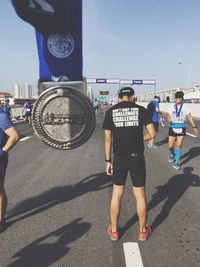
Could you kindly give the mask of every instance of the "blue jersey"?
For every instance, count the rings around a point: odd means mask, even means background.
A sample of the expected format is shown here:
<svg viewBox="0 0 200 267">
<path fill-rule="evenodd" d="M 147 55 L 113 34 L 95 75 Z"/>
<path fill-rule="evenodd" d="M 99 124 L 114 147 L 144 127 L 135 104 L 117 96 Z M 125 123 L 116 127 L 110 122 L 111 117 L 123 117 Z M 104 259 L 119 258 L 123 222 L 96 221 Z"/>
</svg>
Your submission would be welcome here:
<svg viewBox="0 0 200 267">
<path fill-rule="evenodd" d="M 152 119 L 153 122 L 158 122 L 158 113 L 156 109 L 158 108 L 159 110 L 159 103 L 158 102 L 153 100 L 152 103 L 154 104 L 155 108 Z"/>
<path fill-rule="evenodd" d="M 30 114 L 31 116 L 32 110 L 32 105 L 28 103 L 25 105 L 25 110 L 26 114 Z"/>
<path fill-rule="evenodd" d="M 5 143 L 6 144 L 8 137 L 5 132 L 8 129 L 12 127 L 13 127 L 13 125 L 10 119 L 10 118 L 7 113 L 5 113 L 1 108 L 0 110 L 0 148 L 4 147 Z"/>
<path fill-rule="evenodd" d="M 10 117 L 10 105 L 7 103 L 6 102 L 3 106 L 3 108 L 4 112 L 6 112 Z"/>
</svg>

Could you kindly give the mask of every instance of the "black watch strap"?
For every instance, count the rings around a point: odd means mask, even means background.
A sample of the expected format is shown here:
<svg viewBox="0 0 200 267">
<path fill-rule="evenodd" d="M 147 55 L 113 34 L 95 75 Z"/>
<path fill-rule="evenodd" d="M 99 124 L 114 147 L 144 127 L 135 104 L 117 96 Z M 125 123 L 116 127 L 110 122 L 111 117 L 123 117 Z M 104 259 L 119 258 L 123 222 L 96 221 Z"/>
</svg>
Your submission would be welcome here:
<svg viewBox="0 0 200 267">
<path fill-rule="evenodd" d="M 110 159 L 107 160 L 106 158 L 105 161 L 109 163 L 113 161 Z"/>
</svg>

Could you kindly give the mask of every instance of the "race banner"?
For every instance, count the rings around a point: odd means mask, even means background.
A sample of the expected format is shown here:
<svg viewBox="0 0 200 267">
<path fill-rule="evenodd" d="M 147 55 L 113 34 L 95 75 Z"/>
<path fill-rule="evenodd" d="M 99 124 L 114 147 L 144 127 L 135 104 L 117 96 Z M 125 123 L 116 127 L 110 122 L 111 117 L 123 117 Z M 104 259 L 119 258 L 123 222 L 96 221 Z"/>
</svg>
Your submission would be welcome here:
<svg viewBox="0 0 200 267">
<path fill-rule="evenodd" d="M 60 1 L 50 0 L 12 0 L 12 3 L 19 17 L 29 23 L 35 28 L 39 60 L 39 76 L 41 82 L 52 81 L 58 82 L 63 81 L 82 81 L 82 0 L 64 0 Z"/>
</svg>

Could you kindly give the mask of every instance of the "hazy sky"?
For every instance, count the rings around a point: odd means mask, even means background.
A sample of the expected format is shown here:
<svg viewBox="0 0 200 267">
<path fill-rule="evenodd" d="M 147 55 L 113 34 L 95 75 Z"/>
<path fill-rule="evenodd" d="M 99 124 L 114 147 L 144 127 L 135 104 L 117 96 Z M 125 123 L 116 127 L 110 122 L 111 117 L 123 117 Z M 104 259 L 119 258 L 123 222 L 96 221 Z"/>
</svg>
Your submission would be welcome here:
<svg viewBox="0 0 200 267">
<path fill-rule="evenodd" d="M 200 0 L 83 0 L 83 73 L 85 77 L 133 79 L 156 79 L 157 83 L 156 88 L 160 90 L 176 87 L 185 87 L 189 84 L 192 86 L 200 82 L 200 62 L 199 58 L 200 42 Z M 33 84 L 37 82 L 39 71 L 34 28 L 19 18 L 16 14 L 9 0 L 0 0 L 0 34 L 1 38 L 0 45 L 1 70 L 0 91 L 14 92 L 14 83 L 23 83 L 27 82 Z M 136 86 L 135 88 L 138 92 L 152 91 L 152 86 Z"/>
</svg>

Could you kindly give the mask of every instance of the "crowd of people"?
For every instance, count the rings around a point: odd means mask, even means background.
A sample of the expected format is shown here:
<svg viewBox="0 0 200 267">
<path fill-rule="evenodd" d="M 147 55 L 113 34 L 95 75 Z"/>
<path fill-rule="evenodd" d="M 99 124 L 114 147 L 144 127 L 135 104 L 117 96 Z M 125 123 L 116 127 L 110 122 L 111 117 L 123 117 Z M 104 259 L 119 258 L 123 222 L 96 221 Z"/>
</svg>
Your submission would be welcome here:
<svg viewBox="0 0 200 267">
<path fill-rule="evenodd" d="M 119 90 L 119 103 L 113 106 L 106 112 L 103 125 L 105 140 L 105 151 L 106 171 L 107 175 L 112 176 L 113 186 L 112 194 L 110 204 L 110 224 L 107 229 L 108 235 L 112 241 L 116 241 L 120 239 L 120 234 L 118 225 L 120 214 L 122 197 L 124 193 L 125 184 L 128 172 L 130 173 L 133 191 L 136 201 L 136 209 L 139 220 L 138 240 L 142 241 L 146 241 L 149 237 L 152 231 L 151 227 L 147 224 L 147 208 L 145 188 L 146 172 L 144 154 L 144 141 L 148 141 L 148 148 L 158 148 L 154 143 L 155 138 L 159 128 L 159 114 L 160 114 L 164 125 L 162 114 L 159 105 L 160 99 L 157 95 L 149 104 L 147 109 L 135 103 L 134 92 L 133 87 L 125 87 Z M 186 120 L 188 120 L 193 128 L 196 135 L 199 133 L 193 119 L 190 111 L 184 104 L 184 96 L 183 92 L 176 92 L 175 97 L 175 103 L 172 104 L 168 112 L 167 117 L 169 124 L 168 138 L 169 156 L 169 162 L 172 162 L 175 169 L 180 170 L 180 165 L 181 149 L 186 131 Z M 147 128 L 144 135 L 143 132 L 143 127 Z M 113 153 L 113 160 L 111 156 Z"/>
<path fill-rule="evenodd" d="M 138 240 L 142 241 L 146 241 L 149 237 L 152 231 L 151 227 L 147 222 L 147 207 L 145 187 L 146 177 L 146 172 L 144 152 L 144 141 L 148 141 L 148 148 L 158 148 L 154 142 L 159 129 L 159 114 L 163 120 L 163 116 L 159 106 L 160 98 L 157 96 L 148 104 L 147 109 L 137 104 L 135 100 L 134 91 L 133 87 L 123 87 L 118 91 L 119 102 L 111 107 L 106 111 L 102 127 L 104 130 L 106 171 L 107 175 L 112 176 L 113 186 L 112 194 L 110 204 L 110 223 L 107 229 L 108 235 L 112 241 L 116 241 L 120 239 L 120 234 L 118 225 L 119 221 L 121 206 L 121 202 L 124 192 L 126 180 L 129 172 L 131 177 L 133 194 L 136 201 L 136 209 L 139 220 Z M 188 120 L 193 128 L 196 135 L 198 134 L 198 130 L 193 119 L 190 111 L 184 104 L 184 95 L 181 91 L 175 93 L 175 103 L 172 103 L 168 111 L 167 118 L 169 123 L 168 138 L 169 157 L 168 162 L 173 163 L 173 167 L 177 170 L 181 169 L 180 163 L 183 141 L 186 134 L 186 120 Z M 4 105 L 0 105 L 0 233 L 6 228 L 5 214 L 7 205 L 7 197 L 4 186 L 5 176 L 8 160 L 8 151 L 19 141 L 19 134 L 11 120 L 9 102 L 5 101 Z M 31 126 L 32 106 L 30 102 L 26 101 L 22 110 L 25 114 L 26 119 Z M 97 113 L 98 108 L 98 102 L 92 104 Z"/>
</svg>

